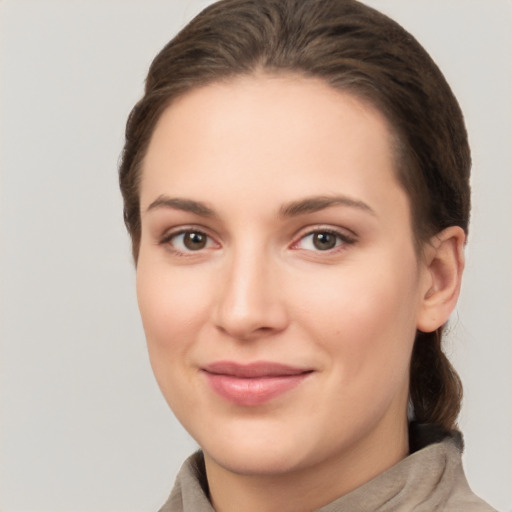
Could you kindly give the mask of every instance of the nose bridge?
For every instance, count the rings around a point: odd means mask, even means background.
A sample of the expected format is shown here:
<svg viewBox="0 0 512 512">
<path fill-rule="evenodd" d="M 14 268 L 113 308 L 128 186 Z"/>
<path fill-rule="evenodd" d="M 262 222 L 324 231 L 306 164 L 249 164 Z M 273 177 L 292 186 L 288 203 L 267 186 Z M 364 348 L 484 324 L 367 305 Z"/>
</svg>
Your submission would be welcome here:
<svg viewBox="0 0 512 512">
<path fill-rule="evenodd" d="M 217 327 L 235 337 L 242 339 L 249 338 L 264 333 L 281 330 L 286 324 L 286 315 L 277 284 L 276 279 L 277 272 L 276 263 L 262 244 L 258 244 L 253 240 L 248 240 L 234 247 L 226 263 L 226 271 L 223 275 L 216 318 Z"/>
</svg>

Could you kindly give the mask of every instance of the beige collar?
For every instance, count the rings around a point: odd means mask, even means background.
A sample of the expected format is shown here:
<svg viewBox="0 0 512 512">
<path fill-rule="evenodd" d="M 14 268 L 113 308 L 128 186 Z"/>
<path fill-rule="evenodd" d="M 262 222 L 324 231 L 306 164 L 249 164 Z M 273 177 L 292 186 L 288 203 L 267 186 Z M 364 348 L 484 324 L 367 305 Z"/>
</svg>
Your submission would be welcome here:
<svg viewBox="0 0 512 512">
<path fill-rule="evenodd" d="M 436 511 L 457 512 L 493 512 L 492 508 L 473 494 L 468 485 L 462 467 L 460 449 L 456 442 L 448 437 L 440 442 L 430 445 L 408 456 L 397 464 L 360 487 L 317 510 L 316 512 L 430 512 Z M 205 492 L 206 482 L 202 452 L 197 452 L 184 463 L 177 477 L 175 485 L 170 497 L 159 512 L 215 512 Z"/>
</svg>

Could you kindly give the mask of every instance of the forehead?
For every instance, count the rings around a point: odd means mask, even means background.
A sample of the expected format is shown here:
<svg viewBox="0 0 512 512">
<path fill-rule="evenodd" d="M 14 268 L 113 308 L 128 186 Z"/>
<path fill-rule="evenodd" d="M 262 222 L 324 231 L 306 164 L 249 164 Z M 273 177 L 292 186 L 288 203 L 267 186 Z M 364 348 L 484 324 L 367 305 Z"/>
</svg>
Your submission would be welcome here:
<svg viewBox="0 0 512 512">
<path fill-rule="evenodd" d="M 200 194 L 205 201 L 211 194 L 237 195 L 248 200 L 258 194 L 268 198 L 279 195 L 283 201 L 295 199 L 296 195 L 310 195 L 334 192 L 362 195 L 368 200 L 379 193 L 379 189 L 399 186 L 396 178 L 392 136 L 386 119 L 378 110 L 347 93 L 335 90 L 320 80 L 291 75 L 265 75 L 261 74 L 213 84 L 193 90 L 175 100 L 163 113 L 156 126 L 144 160 L 141 187 L 141 208 L 161 193 L 180 195 Z"/>
</svg>

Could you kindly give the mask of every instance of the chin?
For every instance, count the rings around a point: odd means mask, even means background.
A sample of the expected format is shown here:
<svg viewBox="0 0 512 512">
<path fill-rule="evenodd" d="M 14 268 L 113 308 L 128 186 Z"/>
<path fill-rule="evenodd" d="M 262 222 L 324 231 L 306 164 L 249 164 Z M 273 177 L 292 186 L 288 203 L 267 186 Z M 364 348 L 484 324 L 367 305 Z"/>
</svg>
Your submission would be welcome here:
<svg viewBox="0 0 512 512">
<path fill-rule="evenodd" d="M 254 476 L 274 476 L 289 473 L 300 468 L 302 465 L 300 459 L 288 452 L 271 445 L 264 448 L 262 446 L 246 447 L 241 448 L 234 445 L 231 450 L 224 450 L 218 453 L 205 451 L 205 454 L 213 460 L 216 464 L 233 473 L 241 475 Z"/>
<path fill-rule="evenodd" d="M 257 422 L 248 422 L 241 428 L 223 428 L 219 436 L 212 435 L 212 431 L 206 433 L 204 439 L 196 438 L 204 453 L 219 466 L 235 474 L 251 476 L 276 476 L 303 470 L 318 463 L 324 458 L 328 458 L 329 454 L 324 453 L 326 448 L 320 438 L 317 443 L 308 433 L 308 429 L 297 428 L 297 423 L 294 427 Z"/>
<path fill-rule="evenodd" d="M 213 435 L 211 431 L 205 436 L 205 443 L 200 438 L 196 438 L 206 455 L 223 468 L 237 474 L 268 476 L 283 474 L 300 469 L 314 462 L 313 458 L 318 456 L 318 447 L 310 446 L 304 432 L 271 425 L 263 425 L 259 421 L 241 428 L 231 429 L 227 428 L 222 431 L 218 437 Z"/>
</svg>

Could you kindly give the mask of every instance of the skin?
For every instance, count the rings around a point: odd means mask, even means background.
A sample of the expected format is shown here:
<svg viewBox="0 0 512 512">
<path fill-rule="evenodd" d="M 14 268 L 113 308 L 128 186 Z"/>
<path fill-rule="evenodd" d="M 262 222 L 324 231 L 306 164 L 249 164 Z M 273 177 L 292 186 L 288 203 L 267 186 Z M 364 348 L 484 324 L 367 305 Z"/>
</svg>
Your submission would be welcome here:
<svg viewBox="0 0 512 512">
<path fill-rule="evenodd" d="M 408 196 L 397 181 L 388 122 L 375 109 L 314 79 L 259 74 L 197 89 L 176 100 L 163 114 L 152 137 L 144 163 L 140 190 L 142 233 L 137 272 L 137 292 L 151 363 L 161 390 L 174 413 L 204 451 L 212 503 L 217 511 L 303 511 L 315 509 L 362 484 L 408 455 L 407 408 L 410 358 L 416 330 L 434 330 L 446 321 L 457 300 L 463 263 L 464 234 L 460 228 L 449 228 L 428 242 L 420 255 L 414 247 Z M 226 360 L 239 362 L 270 361 L 312 370 L 298 386 L 261 405 L 247 407 L 231 403 L 211 389 L 202 368 L 209 363 Z M 183 231 L 204 233 L 206 245 L 186 247 Z M 332 249 L 317 248 L 313 234 L 328 232 L 336 244 Z M 331 205 L 303 201 L 312 198 L 339 198 Z"/>
</svg>

